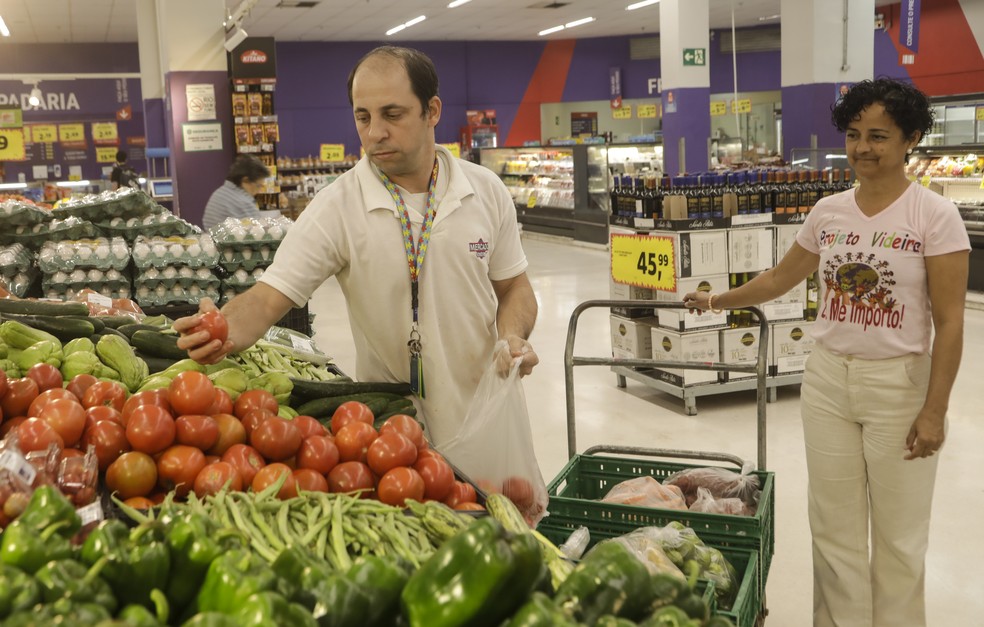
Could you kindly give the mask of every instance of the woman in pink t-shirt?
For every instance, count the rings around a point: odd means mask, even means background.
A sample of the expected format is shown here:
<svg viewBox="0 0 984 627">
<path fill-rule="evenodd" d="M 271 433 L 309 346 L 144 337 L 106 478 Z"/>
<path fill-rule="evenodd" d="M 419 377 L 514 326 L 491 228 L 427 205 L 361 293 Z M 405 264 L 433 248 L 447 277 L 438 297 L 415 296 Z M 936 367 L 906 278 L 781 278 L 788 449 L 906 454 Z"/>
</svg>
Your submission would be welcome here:
<svg viewBox="0 0 984 627">
<path fill-rule="evenodd" d="M 817 347 L 807 361 L 801 391 L 801 404 L 809 481 L 809 513 L 813 542 L 815 626 L 925 626 L 924 584 L 930 513 L 939 451 L 945 440 L 947 404 L 961 358 L 970 240 L 954 203 L 907 179 L 904 169 L 908 156 L 934 123 L 928 99 L 911 85 L 885 78 L 855 84 L 833 107 L 832 122 L 844 133 L 847 156 L 860 186 L 820 200 L 809 214 L 793 245 L 777 266 L 739 288 L 720 294 L 687 293 L 684 303 L 697 310 L 737 309 L 765 302 L 782 295 L 817 271 L 822 294 L 813 332 Z"/>
</svg>

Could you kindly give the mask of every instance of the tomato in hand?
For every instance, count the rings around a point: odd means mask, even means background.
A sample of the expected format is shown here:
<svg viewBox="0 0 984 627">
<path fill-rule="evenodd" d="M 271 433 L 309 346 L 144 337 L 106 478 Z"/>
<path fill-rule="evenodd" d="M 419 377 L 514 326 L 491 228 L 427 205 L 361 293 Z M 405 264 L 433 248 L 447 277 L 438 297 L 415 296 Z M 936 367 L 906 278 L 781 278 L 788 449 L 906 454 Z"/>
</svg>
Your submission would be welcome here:
<svg viewBox="0 0 984 627">
<path fill-rule="evenodd" d="M 248 411 L 241 419 L 241 421 L 247 437 L 251 436 L 254 429 L 267 420 L 276 416 L 275 413 L 263 408 L 258 408 Z"/>
<path fill-rule="evenodd" d="M 63 398 L 54 400 L 45 405 L 38 417 L 48 423 L 61 437 L 65 446 L 74 447 L 80 440 L 84 430 L 86 421 L 85 410 L 77 401 Z"/>
<path fill-rule="evenodd" d="M 411 499 L 422 502 L 425 491 L 425 486 L 422 478 L 414 469 L 405 467 L 396 467 L 387 472 L 379 481 L 377 488 L 377 496 L 380 501 L 393 506 L 404 507 L 406 499 Z"/>
<path fill-rule="evenodd" d="M 91 374 L 79 374 L 72 378 L 72 380 L 65 386 L 67 390 L 71 392 L 81 401 L 84 396 L 85 391 L 92 385 L 99 380 Z"/>
<path fill-rule="evenodd" d="M 124 406 L 127 399 L 127 390 L 119 383 L 107 381 L 97 381 L 88 388 L 83 395 L 82 402 L 83 406 L 87 408 L 103 405 L 110 406 L 117 410 L 122 412 Z"/>
<path fill-rule="evenodd" d="M 0 408 L 7 419 L 20 416 L 26 416 L 30 405 L 39 394 L 39 389 L 36 382 L 32 379 L 25 377 L 24 378 L 9 380 L 7 392 L 0 401 Z"/>
<path fill-rule="evenodd" d="M 47 404 L 55 400 L 62 399 L 67 399 L 76 402 L 81 401 L 66 389 L 58 388 L 56 389 L 51 389 L 41 392 L 31 403 L 26 415 L 30 417 L 39 417 L 41 412 Z"/>
<path fill-rule="evenodd" d="M 247 441 L 247 436 L 244 428 L 239 419 L 232 415 L 228 414 L 216 414 L 211 417 L 217 425 L 219 434 L 217 442 L 210 448 L 206 452 L 210 454 L 222 456 L 233 444 L 243 444 Z"/>
<path fill-rule="evenodd" d="M 122 424 L 111 420 L 103 420 L 86 429 L 82 439 L 82 444 L 87 448 L 92 445 L 95 451 L 100 471 L 104 471 L 121 455 L 131 450 L 130 445 L 126 438 L 126 432 Z"/>
<path fill-rule="evenodd" d="M 213 310 L 200 314 L 200 322 L 188 332 L 194 334 L 204 331 L 208 333 L 209 337 L 209 341 L 219 340 L 224 344 L 228 338 L 228 324 L 226 318 L 219 310 Z"/>
<path fill-rule="evenodd" d="M 148 496 L 157 484 L 157 466 L 151 456 L 141 452 L 132 451 L 122 454 L 106 469 L 105 482 L 110 491 L 117 493 L 119 498 L 126 500 L 135 497 Z"/>
<path fill-rule="evenodd" d="M 154 455 L 173 445 L 176 430 L 174 421 L 170 414 L 163 408 L 156 405 L 141 405 L 134 410 L 126 426 L 126 432 L 127 438 L 134 450 Z"/>
<path fill-rule="evenodd" d="M 450 465 L 438 455 L 420 457 L 412 467 L 419 473 L 425 484 L 425 498 L 440 501 L 444 501 L 450 493 L 454 482 L 454 474 Z"/>
<path fill-rule="evenodd" d="M 331 430 L 333 434 L 337 435 L 341 429 L 353 422 L 361 422 L 372 426 L 374 421 L 374 417 L 370 408 L 366 405 L 357 401 L 348 401 L 337 408 L 331 419 Z"/>
<path fill-rule="evenodd" d="M 453 484 L 449 495 L 443 502 L 453 508 L 461 503 L 468 502 L 477 502 L 477 496 L 474 488 L 471 484 L 455 480 Z"/>
<path fill-rule="evenodd" d="M 234 414 L 242 420 L 249 411 L 256 409 L 265 409 L 276 415 L 279 409 L 279 405 L 274 397 L 269 391 L 261 389 L 256 389 L 243 392 L 236 400 L 234 404 Z"/>
<path fill-rule="evenodd" d="M 290 420 L 300 431 L 303 439 L 313 435 L 323 436 L 329 433 L 327 429 L 313 417 L 304 415 L 299 415 Z"/>
<path fill-rule="evenodd" d="M 196 495 L 200 497 L 216 494 L 228 485 L 228 490 L 239 491 L 243 489 L 243 483 L 242 478 L 234 466 L 227 462 L 219 461 L 207 465 L 201 470 L 195 479 L 193 489 Z"/>
<path fill-rule="evenodd" d="M 16 427 L 19 440 L 19 447 L 23 453 L 44 450 L 53 442 L 60 448 L 64 447 L 64 442 L 58 432 L 47 422 L 39 418 L 27 418 Z"/>
<path fill-rule="evenodd" d="M 300 468 L 293 471 L 297 491 L 314 492 L 329 492 L 329 486 L 325 476 L 311 469 Z"/>
<path fill-rule="evenodd" d="M 222 461 L 229 463 L 235 468 L 241 477 L 244 486 L 250 486 L 257 472 L 265 466 L 265 462 L 262 456 L 256 450 L 249 446 L 244 444 L 233 444 L 222 456 Z"/>
<path fill-rule="evenodd" d="M 29 368 L 26 375 L 37 383 L 40 393 L 50 389 L 62 389 L 63 383 L 61 372 L 57 368 L 50 364 L 46 363 L 39 363 Z"/>
<path fill-rule="evenodd" d="M 353 422 L 339 429 L 334 440 L 339 453 L 339 459 L 344 462 L 353 461 L 366 462 L 369 447 L 379 435 L 371 425 L 363 422 Z"/>
<path fill-rule="evenodd" d="M 221 413 L 224 414 L 233 414 L 233 404 L 229 395 L 225 390 L 219 388 L 215 388 L 215 395 L 212 404 L 206 414 L 210 416 Z"/>
<path fill-rule="evenodd" d="M 408 438 L 414 445 L 418 449 L 425 449 L 427 445 L 421 425 L 414 417 L 402 414 L 397 414 L 387 419 L 379 430 L 380 435 L 391 432 L 396 432 L 401 434 Z"/>
<path fill-rule="evenodd" d="M 203 451 L 207 451 L 217 444 L 220 435 L 218 423 L 212 417 L 203 415 L 182 415 L 175 420 L 176 435 L 175 439 L 177 443 L 195 447 Z"/>
<path fill-rule="evenodd" d="M 166 491 L 174 491 L 178 498 L 183 498 L 190 492 L 198 475 L 206 466 L 204 453 L 198 448 L 179 444 L 166 449 L 161 455 L 157 462 L 158 476 L 158 484 Z"/>
<path fill-rule="evenodd" d="M 297 468 L 314 470 L 322 474 L 326 474 L 339 463 L 339 454 L 333 439 L 328 436 L 316 435 L 304 439 L 297 454 Z"/>
<path fill-rule="evenodd" d="M 277 493 L 277 497 L 282 500 L 292 498 L 297 496 L 297 486 L 296 481 L 290 468 L 284 464 L 278 463 L 274 463 L 264 467 L 257 472 L 251 483 L 251 487 L 254 492 L 260 492 L 284 478 L 283 484 Z"/>
<path fill-rule="evenodd" d="M 126 402 L 122 411 L 124 426 L 128 424 L 130 416 L 138 407 L 145 405 L 154 405 L 161 407 L 169 413 L 171 412 L 171 407 L 168 401 L 168 390 L 164 388 L 135 393 Z"/>
<path fill-rule="evenodd" d="M 215 398 L 215 388 L 211 380 L 204 373 L 195 371 L 185 371 L 178 374 L 167 388 L 167 397 L 173 411 L 176 415 L 196 414 L 203 414 L 209 410 Z"/>
<path fill-rule="evenodd" d="M 329 489 L 333 493 L 348 493 L 363 490 L 362 498 L 370 498 L 376 483 L 369 467 L 361 462 L 353 461 L 338 463 L 328 474 Z"/>
<path fill-rule="evenodd" d="M 300 432 L 294 424 L 290 421 L 278 416 L 272 416 L 264 421 L 255 428 L 250 435 L 250 444 L 268 460 L 277 461 L 282 461 L 294 456 L 302 444 L 302 437 Z"/>
<path fill-rule="evenodd" d="M 412 466 L 417 458 L 417 449 L 409 439 L 397 432 L 383 433 L 369 445 L 367 453 L 367 462 L 373 472 L 378 476 L 382 476 L 392 469 L 399 466 Z"/>
</svg>

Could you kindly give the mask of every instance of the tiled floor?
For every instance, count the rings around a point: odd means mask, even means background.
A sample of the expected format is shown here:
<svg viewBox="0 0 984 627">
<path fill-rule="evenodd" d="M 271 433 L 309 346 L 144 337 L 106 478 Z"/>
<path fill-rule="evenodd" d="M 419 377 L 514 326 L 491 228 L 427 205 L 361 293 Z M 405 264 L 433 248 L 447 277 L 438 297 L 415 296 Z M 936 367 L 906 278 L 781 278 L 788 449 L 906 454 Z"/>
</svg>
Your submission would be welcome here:
<svg viewBox="0 0 984 627">
<path fill-rule="evenodd" d="M 984 310 L 967 309 L 963 364 L 951 398 L 949 439 L 940 462 L 928 565 L 927 591 L 930 626 L 956 627 L 984 625 L 984 568 L 984 483 L 980 450 L 984 432 L 981 408 L 980 373 L 984 367 Z M 755 392 L 741 392 L 697 399 L 697 416 L 685 416 L 680 400 L 630 381 L 626 390 L 617 389 L 614 375 L 605 368 L 580 367 L 575 369 L 578 451 L 596 444 L 630 445 L 735 453 L 748 460 L 756 457 Z M 528 234 L 523 238 L 530 263 L 529 273 L 541 307 L 537 327 L 531 340 L 542 361 L 525 386 L 538 459 L 547 482 L 558 473 L 567 459 L 563 358 L 569 317 L 575 305 L 588 299 L 608 299 L 608 254 L 603 250 L 581 247 Z M 777 474 L 776 551 L 767 587 L 768 625 L 780 627 L 810 626 L 812 588 L 810 538 L 806 513 L 806 476 L 797 387 L 780 388 L 778 401 L 768 406 L 768 468 Z M 348 327 L 348 316 L 337 283 L 329 280 L 312 301 L 318 345 L 334 355 L 342 371 L 354 372 L 354 349 Z M 585 356 L 610 356 L 608 313 L 601 309 L 588 311 L 581 318 L 574 354 Z"/>
</svg>

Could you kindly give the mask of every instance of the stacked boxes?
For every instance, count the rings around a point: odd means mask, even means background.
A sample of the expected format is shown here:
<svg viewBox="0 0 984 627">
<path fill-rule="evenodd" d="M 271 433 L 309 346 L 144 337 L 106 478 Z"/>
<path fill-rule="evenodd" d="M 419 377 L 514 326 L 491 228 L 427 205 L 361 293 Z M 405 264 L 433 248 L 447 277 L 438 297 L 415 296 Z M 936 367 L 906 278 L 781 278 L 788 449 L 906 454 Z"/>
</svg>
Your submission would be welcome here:
<svg viewBox="0 0 984 627">
<path fill-rule="evenodd" d="M 775 376 L 798 373 L 804 370 L 806 360 L 813 348 L 814 342 L 811 331 L 813 322 L 805 321 L 778 323 L 772 325 L 769 341 L 770 347 L 769 351 L 770 355 L 769 374 Z"/>
<path fill-rule="evenodd" d="M 753 365 L 757 360 L 759 348 L 760 330 L 758 326 L 752 327 L 742 327 L 720 331 L 720 346 L 721 362 L 727 364 Z M 721 372 L 721 381 L 735 381 L 755 377 L 755 373 L 733 372 Z"/>
<path fill-rule="evenodd" d="M 720 362 L 718 330 L 706 331 L 683 333 L 662 328 L 653 328 L 651 332 L 653 359 L 658 361 L 699 362 Z M 719 372 L 689 369 L 659 368 L 654 371 L 657 378 L 680 387 L 717 382 Z"/>
<path fill-rule="evenodd" d="M 652 342 L 651 331 L 656 322 L 654 318 L 628 318 L 612 315 L 611 320 L 612 353 L 614 358 L 627 359 L 652 359 Z"/>
</svg>

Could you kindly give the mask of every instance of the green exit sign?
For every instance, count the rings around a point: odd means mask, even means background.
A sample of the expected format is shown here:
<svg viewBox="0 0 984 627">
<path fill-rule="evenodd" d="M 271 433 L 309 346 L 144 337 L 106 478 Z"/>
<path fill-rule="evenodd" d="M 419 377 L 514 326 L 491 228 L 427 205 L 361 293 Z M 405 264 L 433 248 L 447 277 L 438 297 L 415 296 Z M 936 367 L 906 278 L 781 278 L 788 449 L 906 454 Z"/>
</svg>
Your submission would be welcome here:
<svg viewBox="0 0 984 627">
<path fill-rule="evenodd" d="M 706 65 L 706 48 L 683 48 L 683 66 L 702 66 Z"/>
</svg>

